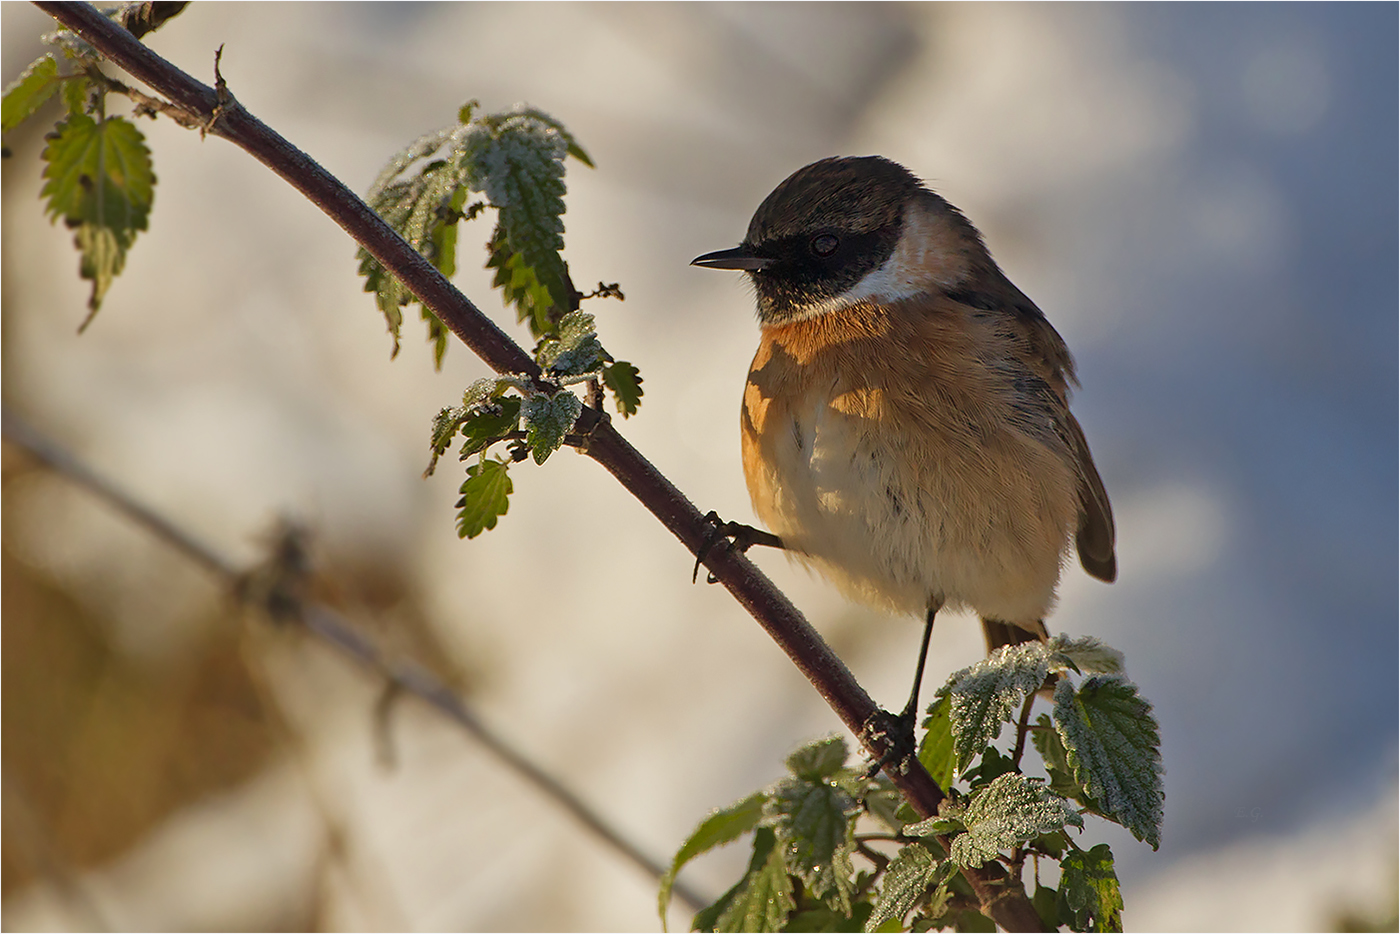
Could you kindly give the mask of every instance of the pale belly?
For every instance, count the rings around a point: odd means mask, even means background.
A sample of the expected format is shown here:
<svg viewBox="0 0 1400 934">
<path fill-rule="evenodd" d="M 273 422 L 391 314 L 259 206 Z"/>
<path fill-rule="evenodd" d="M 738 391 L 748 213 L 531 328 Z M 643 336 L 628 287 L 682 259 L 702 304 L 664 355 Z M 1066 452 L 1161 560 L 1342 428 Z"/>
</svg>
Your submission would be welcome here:
<svg viewBox="0 0 1400 934">
<path fill-rule="evenodd" d="M 1064 455 L 1014 431 L 970 431 L 966 421 L 893 415 L 876 388 L 840 394 L 833 386 L 828 392 L 812 391 L 797 405 L 783 410 L 764 399 L 760 412 L 747 397 L 745 470 L 754 507 L 761 520 L 782 538 L 795 557 L 814 567 L 852 598 L 896 611 L 920 614 L 934 604 L 969 607 L 987 618 L 1032 624 L 1048 613 L 1077 516 L 1075 476 Z"/>
</svg>

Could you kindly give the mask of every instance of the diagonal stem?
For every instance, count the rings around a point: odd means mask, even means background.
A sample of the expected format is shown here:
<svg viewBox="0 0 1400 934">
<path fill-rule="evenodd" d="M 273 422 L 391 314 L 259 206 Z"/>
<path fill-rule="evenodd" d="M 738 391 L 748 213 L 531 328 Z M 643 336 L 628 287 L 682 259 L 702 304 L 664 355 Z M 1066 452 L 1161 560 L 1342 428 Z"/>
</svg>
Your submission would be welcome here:
<svg viewBox="0 0 1400 934">
<path fill-rule="evenodd" d="M 36 0 L 35 5 L 74 31 L 119 66 L 207 124 L 210 132 L 243 148 L 310 199 L 418 296 L 453 332 L 497 372 L 541 375 L 535 362 L 336 177 L 248 112 L 225 89 L 222 96 L 151 51 L 89 4 Z M 786 596 L 743 555 L 725 548 L 704 557 L 710 571 L 759 622 L 857 737 L 878 710 L 874 702 Z M 587 453 L 605 467 L 695 555 L 704 542 L 709 526 L 692 503 L 613 428 L 604 412 L 586 406 L 576 429 L 592 438 Z M 999 876 L 985 868 L 963 871 L 985 913 L 1007 930 L 1040 930 L 1042 923 L 1024 892 L 1003 888 Z M 912 755 L 886 770 L 892 781 L 921 816 L 934 816 L 944 793 Z M 887 753 L 878 742 L 871 742 L 866 750 L 878 759 Z"/>
</svg>

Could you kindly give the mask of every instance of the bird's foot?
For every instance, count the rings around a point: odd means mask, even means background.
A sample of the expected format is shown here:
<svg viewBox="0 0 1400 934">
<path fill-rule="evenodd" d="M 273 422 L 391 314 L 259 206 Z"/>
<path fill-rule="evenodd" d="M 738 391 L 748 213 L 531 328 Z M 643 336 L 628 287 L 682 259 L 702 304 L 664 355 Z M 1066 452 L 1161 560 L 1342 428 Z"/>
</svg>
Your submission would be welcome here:
<svg viewBox="0 0 1400 934">
<path fill-rule="evenodd" d="M 892 765 L 901 771 L 917 754 L 914 730 L 915 712 L 907 709 L 897 716 L 881 707 L 866 720 L 861 729 L 861 739 L 866 748 L 878 752 L 864 775 L 867 780 L 872 779 L 880 770 Z"/>
<path fill-rule="evenodd" d="M 715 511 L 710 511 L 705 517 L 705 522 L 712 528 L 698 550 L 692 576 L 693 584 L 698 578 L 698 572 L 705 558 L 715 546 L 722 542 L 742 554 L 755 545 L 762 545 L 780 548 L 784 547 L 782 540 L 777 535 L 740 523 L 722 521 Z M 715 583 L 717 578 L 707 573 L 707 583 Z"/>
</svg>

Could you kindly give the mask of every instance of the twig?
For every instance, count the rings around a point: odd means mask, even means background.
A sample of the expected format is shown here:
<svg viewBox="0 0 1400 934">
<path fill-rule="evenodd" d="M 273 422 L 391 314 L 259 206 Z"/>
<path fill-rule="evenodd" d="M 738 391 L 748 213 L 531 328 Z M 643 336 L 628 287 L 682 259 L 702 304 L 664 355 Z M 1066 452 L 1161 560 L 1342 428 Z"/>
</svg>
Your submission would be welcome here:
<svg viewBox="0 0 1400 934">
<path fill-rule="evenodd" d="M 381 677 L 397 693 L 413 695 L 461 727 L 486 749 L 571 814 L 591 832 L 658 880 L 667 869 L 624 837 L 584 801 L 486 725 L 458 695 L 427 671 L 409 662 L 391 662 L 374 643 L 333 610 L 316 602 L 279 605 L 278 618 L 296 618 L 310 633 Z M 68 452 L 7 410 L 0 417 L 4 439 L 21 448 L 65 478 L 93 494 L 222 579 L 240 600 L 257 603 L 253 589 L 242 585 L 247 578 L 230 561 L 116 485 L 104 479 Z M 674 889 L 678 897 L 697 910 L 709 901 L 679 881 Z"/>
<path fill-rule="evenodd" d="M 1037 695 L 1033 691 L 1026 698 L 1019 716 L 1016 741 L 1012 758 L 1012 765 L 1018 769 L 1024 751 L 1026 738 L 1029 726 L 1029 716 L 1034 701 Z"/>
<path fill-rule="evenodd" d="M 499 373 L 524 373 L 539 379 L 537 363 L 336 177 L 252 115 L 229 94 L 226 99 L 147 48 L 88 4 L 36 0 L 35 5 L 64 24 L 119 66 L 195 116 L 211 123 L 209 132 L 245 149 L 312 201 L 392 273 L 486 363 Z M 913 755 L 891 759 L 891 738 L 865 728 L 880 709 L 786 596 L 744 556 L 733 549 L 718 549 L 705 556 L 704 563 L 713 575 L 763 627 L 876 759 L 890 762 L 885 772 L 919 815 L 934 816 L 944 794 Z M 702 513 L 662 474 L 625 440 L 599 410 L 586 406 L 576 428 L 592 437 L 586 453 L 605 467 L 694 554 L 703 546 L 710 528 Z M 1041 930 L 1041 922 L 1026 894 L 1002 888 L 999 873 L 987 868 L 962 870 L 986 914 L 1007 930 Z"/>
</svg>

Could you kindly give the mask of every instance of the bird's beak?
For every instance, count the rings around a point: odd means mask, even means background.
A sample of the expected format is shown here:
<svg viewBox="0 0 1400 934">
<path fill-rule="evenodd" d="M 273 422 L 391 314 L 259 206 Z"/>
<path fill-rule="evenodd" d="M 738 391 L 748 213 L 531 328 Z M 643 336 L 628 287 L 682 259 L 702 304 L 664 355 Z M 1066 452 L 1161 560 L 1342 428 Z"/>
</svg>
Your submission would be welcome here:
<svg viewBox="0 0 1400 934">
<path fill-rule="evenodd" d="M 754 271 L 762 270 L 773 262 L 771 258 L 759 256 L 748 247 L 742 245 L 732 249 L 718 251 L 702 255 L 692 260 L 691 265 L 709 268 Z"/>
</svg>

